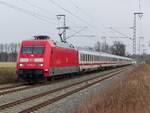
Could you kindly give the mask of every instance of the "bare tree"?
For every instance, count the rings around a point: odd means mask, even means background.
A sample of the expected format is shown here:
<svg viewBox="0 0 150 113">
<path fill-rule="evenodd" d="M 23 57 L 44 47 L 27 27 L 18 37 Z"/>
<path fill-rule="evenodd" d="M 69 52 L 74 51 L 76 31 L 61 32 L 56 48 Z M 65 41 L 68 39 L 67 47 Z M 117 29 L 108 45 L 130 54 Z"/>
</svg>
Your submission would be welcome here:
<svg viewBox="0 0 150 113">
<path fill-rule="evenodd" d="M 113 45 L 111 47 L 112 54 L 118 55 L 121 56 L 125 56 L 126 48 L 124 44 L 118 41 L 115 41 Z"/>
<path fill-rule="evenodd" d="M 5 62 L 10 61 L 13 62 L 11 61 L 16 61 L 17 57 L 17 54 L 20 47 L 20 44 L 16 43 L 9 43 L 5 44 L 0 44 L 0 61 L 5 61 Z"/>
</svg>

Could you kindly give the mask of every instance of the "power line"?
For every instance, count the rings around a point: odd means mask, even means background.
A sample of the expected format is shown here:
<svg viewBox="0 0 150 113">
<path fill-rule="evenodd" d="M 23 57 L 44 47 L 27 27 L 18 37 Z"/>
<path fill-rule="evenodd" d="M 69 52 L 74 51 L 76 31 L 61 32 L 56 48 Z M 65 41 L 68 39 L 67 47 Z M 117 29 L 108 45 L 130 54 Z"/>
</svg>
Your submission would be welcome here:
<svg viewBox="0 0 150 113">
<path fill-rule="evenodd" d="M 130 36 L 126 35 L 123 33 L 122 33 L 115 29 L 111 27 L 110 28 L 111 30 L 125 37 L 132 38 Z"/>
<path fill-rule="evenodd" d="M 28 0 L 24 0 L 23 2 L 24 2 L 30 6 L 39 10 L 43 12 L 45 12 L 49 14 L 51 13 L 49 11 L 42 8 L 34 4 L 29 2 Z M 66 20 L 69 22 L 73 24 L 73 25 L 77 25 L 78 24 L 74 24 L 76 23 L 70 20 Z"/>
<path fill-rule="evenodd" d="M 68 39 L 75 36 L 77 34 L 78 34 L 83 31 L 87 28 L 89 27 L 86 26 L 84 27 L 78 31 L 77 31 L 70 36 L 65 39 Z"/>
<path fill-rule="evenodd" d="M 88 12 L 86 12 L 80 7 L 72 0 L 69 0 L 70 3 L 77 9 L 81 12 L 83 12 L 81 13 L 88 17 L 90 16 L 86 13 Z"/>
<path fill-rule="evenodd" d="M 45 22 L 55 24 L 55 25 L 58 24 L 50 21 L 49 22 L 49 18 L 39 14 L 35 13 L 32 12 L 24 9 L 11 4 L 3 1 L 0 1 L 0 4 L 4 5 L 8 7 L 21 12 L 34 17 Z M 43 17 L 44 17 L 44 18 L 43 19 Z"/>
<path fill-rule="evenodd" d="M 69 0 L 70 4 L 71 4 L 79 11 L 87 17 L 91 19 L 89 20 L 93 20 L 89 14 L 88 14 L 80 7 L 72 0 Z"/>
<path fill-rule="evenodd" d="M 89 18 L 90 17 L 90 19 L 93 20 L 93 18 L 91 18 L 92 17 L 88 15 L 90 14 L 88 14 L 81 8 L 72 0 L 69 0 L 69 1 L 74 7 L 80 11 L 86 16 Z M 114 32 L 113 30 L 108 27 L 104 25 L 101 25 L 104 27 L 108 29 L 109 29 Z M 98 28 L 99 28 L 99 27 L 98 26 Z M 104 34 L 105 34 L 105 33 L 104 32 Z"/>
<path fill-rule="evenodd" d="M 141 0 L 139 0 L 139 10 L 143 9 L 142 8 L 141 4 Z"/>
<path fill-rule="evenodd" d="M 50 11 L 40 7 L 32 3 L 27 0 L 23 0 L 22 2 L 23 2 L 36 9 L 37 9 L 42 12 L 49 14 L 53 13 L 51 12 Z M 55 18 L 51 18 L 51 20 L 57 20 Z"/>
<path fill-rule="evenodd" d="M 40 7 L 32 3 L 27 0 L 23 0 L 22 2 L 24 2 L 30 6 L 34 8 L 38 9 L 38 10 L 48 14 L 52 13 L 50 11 Z M 78 25 L 76 23 L 71 20 L 67 20 L 69 19 L 66 20 L 74 25 Z M 57 19 L 51 18 L 51 20 L 55 20 Z"/>
<path fill-rule="evenodd" d="M 63 7 L 59 4 L 53 0 L 47 0 L 59 8 L 65 11 L 74 17 L 87 25 L 92 27 L 93 28 L 97 30 L 97 28 L 94 28 L 96 27 L 92 25 L 83 19 L 76 15 L 71 12 L 65 8 Z"/>
<path fill-rule="evenodd" d="M 74 14 L 70 11 L 59 4 L 55 1 L 53 0 L 47 0 L 59 8 L 70 14 L 70 15 L 74 17 L 80 21 L 84 23 L 97 31 L 98 35 L 99 33 L 100 32 L 101 32 L 104 34 L 107 36 L 109 34 L 106 35 L 106 33 L 102 32 L 102 31 L 98 31 L 99 27 L 97 26 L 95 26 L 86 21 L 78 16 Z M 107 29 L 109 29 L 108 26 Z M 105 27 L 106 27 L 106 26 L 105 25 Z"/>
</svg>

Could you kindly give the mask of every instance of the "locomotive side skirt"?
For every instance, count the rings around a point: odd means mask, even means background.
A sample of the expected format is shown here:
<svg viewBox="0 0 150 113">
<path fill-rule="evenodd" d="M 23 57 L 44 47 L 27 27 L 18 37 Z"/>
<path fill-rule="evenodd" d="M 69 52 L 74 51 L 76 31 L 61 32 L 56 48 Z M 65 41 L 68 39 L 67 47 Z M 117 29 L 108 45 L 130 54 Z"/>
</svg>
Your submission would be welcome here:
<svg viewBox="0 0 150 113">
<path fill-rule="evenodd" d="M 66 67 L 54 68 L 50 69 L 50 75 L 53 76 L 64 74 L 76 73 L 79 72 L 79 67 L 75 67 L 77 66 L 73 67 Z"/>
</svg>

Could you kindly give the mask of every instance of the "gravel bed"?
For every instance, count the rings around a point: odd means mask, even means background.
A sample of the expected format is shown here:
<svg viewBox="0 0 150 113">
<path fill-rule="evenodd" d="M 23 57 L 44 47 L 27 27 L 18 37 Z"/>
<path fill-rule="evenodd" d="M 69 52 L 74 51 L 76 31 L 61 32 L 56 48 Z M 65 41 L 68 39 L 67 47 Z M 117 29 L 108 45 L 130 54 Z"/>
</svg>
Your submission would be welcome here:
<svg viewBox="0 0 150 113">
<path fill-rule="evenodd" d="M 14 107 L 9 108 L 6 110 L 0 111 L 3 113 L 8 113 L 15 112 L 16 113 L 21 112 L 21 111 L 31 107 L 32 106 L 34 106 L 38 104 L 36 103 L 41 103 L 48 100 L 49 99 L 51 99 L 64 94 L 67 92 L 71 91 L 75 89 L 79 88 L 79 86 L 74 86 L 60 91 L 58 91 L 56 92 L 46 96 L 38 98 L 39 99 L 32 100 L 18 105 Z M 80 86 L 84 86 L 85 84 L 85 83 L 81 85 Z"/>
<path fill-rule="evenodd" d="M 32 96 L 38 94 L 51 90 L 61 87 L 77 82 L 84 80 L 88 79 L 86 78 L 91 78 L 96 76 L 100 76 L 104 73 L 106 73 L 106 70 L 105 72 L 95 73 L 91 74 L 87 76 L 83 76 L 75 78 L 76 79 L 71 79 L 56 83 L 52 83 L 52 84 L 36 88 L 34 88 L 30 89 L 17 92 L 16 92 L 9 94 L 0 96 L 0 105 L 2 105 L 18 100 Z"/>
<path fill-rule="evenodd" d="M 12 84 L 0 84 L 0 88 L 3 88 L 12 86 L 19 85 L 19 83 L 14 84 L 16 83 Z"/>
<path fill-rule="evenodd" d="M 0 90 L 0 93 L 4 92 L 11 91 L 24 88 L 29 87 L 27 86 L 21 86 L 13 88 L 2 90 Z"/>
<path fill-rule="evenodd" d="M 72 110 L 80 106 L 82 102 L 83 102 L 89 97 L 92 95 L 97 94 L 95 93 L 99 92 L 97 93 L 102 92 L 111 86 L 112 88 L 112 85 L 116 85 L 120 80 L 124 79 L 125 75 L 124 73 L 120 74 L 119 75 L 101 82 L 88 88 L 76 93 L 76 94 L 71 95 L 66 98 L 59 101 L 55 103 L 48 106 L 42 108 L 37 111 L 33 112 L 36 113 L 68 113 Z M 132 69 L 129 69 L 130 72 L 133 68 L 130 68 Z"/>
</svg>

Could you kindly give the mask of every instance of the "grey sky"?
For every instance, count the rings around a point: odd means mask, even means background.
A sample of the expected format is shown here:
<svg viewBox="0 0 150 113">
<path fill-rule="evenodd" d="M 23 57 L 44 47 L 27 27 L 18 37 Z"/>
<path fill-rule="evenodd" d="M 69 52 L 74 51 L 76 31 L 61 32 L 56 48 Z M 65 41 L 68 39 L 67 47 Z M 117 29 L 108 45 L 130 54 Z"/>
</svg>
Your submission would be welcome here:
<svg viewBox="0 0 150 113">
<path fill-rule="evenodd" d="M 57 33 L 56 27 L 59 25 L 55 15 L 60 14 L 67 14 L 67 23 L 70 28 L 67 35 L 71 35 L 74 31 L 78 31 L 85 26 L 89 28 L 79 34 L 83 34 L 96 35 L 94 38 L 76 37 L 70 39 L 67 41 L 73 44 L 81 46 L 92 45 L 98 41 L 104 41 L 99 37 L 104 36 L 108 37 L 111 36 L 122 36 L 110 30 L 109 27 L 113 27 L 127 35 L 132 36 L 132 31 L 129 27 L 133 26 L 133 12 L 138 10 L 138 0 L 53 0 L 60 4 L 60 5 L 68 10 L 86 22 L 82 22 L 71 15 L 65 11 L 59 8 L 50 2 L 52 0 L 0 0 L 16 6 L 41 15 L 48 17 L 47 18 L 50 23 L 48 23 L 33 17 L 26 14 L 10 8 L 0 3 L 0 15 L 1 13 L 0 22 L 0 43 L 19 42 L 25 39 L 30 39 L 32 36 L 40 34 L 49 35 L 54 40 L 59 40 Z M 144 35 L 145 39 L 144 43 L 146 47 L 148 53 L 150 53 L 148 46 L 148 44 L 150 33 L 149 31 L 150 27 L 150 17 L 149 13 L 150 9 L 150 0 L 142 0 L 142 8 L 144 12 L 144 16 L 141 21 L 139 18 L 137 21 L 137 32 L 138 30 L 137 37 Z M 107 42 L 110 43 L 116 40 L 122 41 L 123 43 L 127 45 L 127 50 L 132 53 L 132 44 L 131 40 L 127 39 L 113 39 L 107 38 Z M 141 29 L 141 28 L 143 28 L 143 33 Z M 91 25 L 87 25 L 87 23 Z"/>
</svg>

